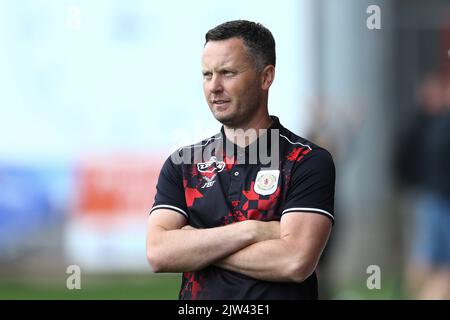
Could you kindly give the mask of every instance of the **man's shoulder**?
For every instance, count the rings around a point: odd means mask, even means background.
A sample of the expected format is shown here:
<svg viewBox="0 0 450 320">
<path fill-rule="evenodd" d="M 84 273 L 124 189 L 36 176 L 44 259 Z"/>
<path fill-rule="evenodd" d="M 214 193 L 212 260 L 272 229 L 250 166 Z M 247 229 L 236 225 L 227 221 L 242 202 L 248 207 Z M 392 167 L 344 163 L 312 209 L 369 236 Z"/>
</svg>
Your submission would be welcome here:
<svg viewBox="0 0 450 320">
<path fill-rule="evenodd" d="M 332 154 L 326 149 L 314 143 L 309 140 L 291 132 L 286 129 L 284 133 L 280 133 L 280 140 L 282 139 L 286 140 L 285 144 L 286 150 L 284 157 L 285 162 L 294 163 L 294 169 L 298 173 L 306 173 L 319 172 L 323 175 L 334 180 L 335 174 L 335 166 Z"/>
<path fill-rule="evenodd" d="M 323 147 L 316 144 L 310 140 L 292 132 L 284 127 L 281 127 L 280 132 L 280 145 L 284 146 L 285 154 L 285 159 L 289 161 L 293 161 L 299 163 L 297 164 L 308 162 L 307 160 L 311 159 L 317 164 L 322 163 L 326 163 L 329 165 L 334 166 L 334 162 L 333 157 L 329 151 Z"/>
<path fill-rule="evenodd" d="M 214 135 L 197 142 L 189 145 L 183 146 L 175 150 L 169 157 L 169 158 L 175 165 L 180 164 L 190 164 L 194 163 L 194 159 L 198 159 L 198 156 L 201 156 L 206 148 L 211 147 L 215 147 L 217 143 L 222 143 L 222 134 L 218 133 Z"/>
<path fill-rule="evenodd" d="M 307 149 L 312 151 L 317 150 L 323 150 L 327 152 L 328 152 L 325 148 L 316 144 L 310 140 L 304 137 L 299 135 L 284 127 L 283 126 L 280 130 L 280 142 L 285 144 L 294 148 L 297 147 Z"/>
<path fill-rule="evenodd" d="M 196 143 L 180 147 L 177 151 L 180 152 L 186 152 L 186 150 L 195 150 L 200 148 L 201 149 L 206 147 L 209 145 L 222 139 L 222 137 L 220 133 L 218 133 L 214 135 L 197 142 Z"/>
</svg>

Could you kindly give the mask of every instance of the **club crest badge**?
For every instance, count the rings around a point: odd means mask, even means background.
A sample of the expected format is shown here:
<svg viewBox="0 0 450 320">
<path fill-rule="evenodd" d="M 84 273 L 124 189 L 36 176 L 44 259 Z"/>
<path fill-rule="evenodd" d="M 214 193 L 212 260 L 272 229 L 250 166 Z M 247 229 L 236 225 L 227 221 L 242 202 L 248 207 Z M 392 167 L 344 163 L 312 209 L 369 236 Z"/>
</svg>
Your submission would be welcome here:
<svg viewBox="0 0 450 320">
<path fill-rule="evenodd" d="M 260 170 L 257 174 L 255 181 L 254 187 L 254 191 L 258 194 L 263 195 L 269 195 L 275 192 L 277 188 L 278 184 L 279 177 L 280 171 L 278 170 Z"/>
</svg>

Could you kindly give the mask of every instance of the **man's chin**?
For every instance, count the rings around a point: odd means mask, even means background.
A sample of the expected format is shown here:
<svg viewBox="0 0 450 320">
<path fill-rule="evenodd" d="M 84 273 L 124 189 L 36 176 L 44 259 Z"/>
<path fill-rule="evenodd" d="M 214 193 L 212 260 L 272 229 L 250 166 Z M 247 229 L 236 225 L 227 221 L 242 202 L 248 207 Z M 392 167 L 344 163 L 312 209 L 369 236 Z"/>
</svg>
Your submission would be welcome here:
<svg viewBox="0 0 450 320">
<path fill-rule="evenodd" d="M 235 123 L 236 118 L 234 115 L 230 114 L 226 114 L 225 112 L 214 111 L 212 112 L 215 119 L 224 125 L 228 126 L 234 123 Z"/>
<path fill-rule="evenodd" d="M 238 117 L 234 117 L 227 115 L 214 114 L 215 119 L 225 126 L 230 128 L 234 128 L 238 126 L 239 124 L 238 118 L 237 120 L 236 118 Z"/>
</svg>

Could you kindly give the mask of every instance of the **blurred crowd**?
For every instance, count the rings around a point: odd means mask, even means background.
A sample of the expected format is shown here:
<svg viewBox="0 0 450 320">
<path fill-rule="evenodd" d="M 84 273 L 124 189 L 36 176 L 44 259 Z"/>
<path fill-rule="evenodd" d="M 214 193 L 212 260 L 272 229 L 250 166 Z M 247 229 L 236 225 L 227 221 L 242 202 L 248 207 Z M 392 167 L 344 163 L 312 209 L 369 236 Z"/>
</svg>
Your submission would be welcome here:
<svg viewBox="0 0 450 320">
<path fill-rule="evenodd" d="M 414 116 L 404 131 L 397 149 L 397 168 L 405 200 L 403 206 L 404 216 L 409 223 L 407 260 L 405 273 L 406 277 L 406 287 L 409 297 L 415 299 L 450 299 L 450 124 L 450 74 L 437 71 L 433 71 L 424 77 L 418 85 L 416 99 L 418 107 Z"/>
</svg>

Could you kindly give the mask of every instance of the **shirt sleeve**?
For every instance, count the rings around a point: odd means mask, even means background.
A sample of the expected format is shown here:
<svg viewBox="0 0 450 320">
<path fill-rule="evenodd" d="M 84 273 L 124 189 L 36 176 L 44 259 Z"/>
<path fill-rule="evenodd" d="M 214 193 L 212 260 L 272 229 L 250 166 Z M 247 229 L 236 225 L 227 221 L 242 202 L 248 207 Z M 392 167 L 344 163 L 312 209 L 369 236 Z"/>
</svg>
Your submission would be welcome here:
<svg viewBox="0 0 450 320">
<path fill-rule="evenodd" d="M 170 157 L 164 163 L 159 176 L 156 189 L 155 201 L 150 211 L 150 215 L 155 209 L 171 209 L 183 215 L 188 219 L 189 217 L 188 211 L 185 199 L 183 183 L 183 178 L 181 164 L 177 165 L 173 163 Z"/>
<path fill-rule="evenodd" d="M 294 212 L 308 212 L 321 214 L 326 216 L 331 219 L 334 226 L 334 202 L 335 180 L 335 166 L 331 154 L 324 149 L 315 149 L 309 157 L 300 162 L 296 163 L 292 171 L 291 180 L 285 204 L 282 211 L 281 215 Z"/>
</svg>

